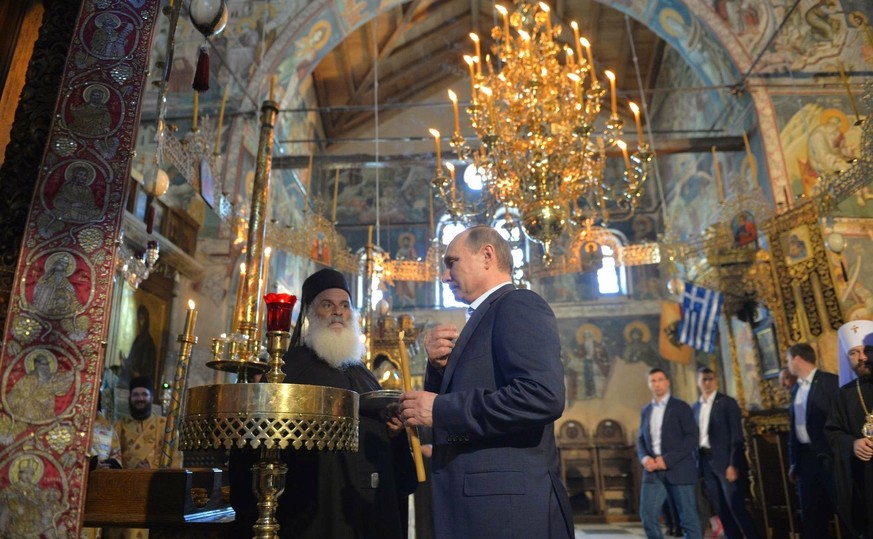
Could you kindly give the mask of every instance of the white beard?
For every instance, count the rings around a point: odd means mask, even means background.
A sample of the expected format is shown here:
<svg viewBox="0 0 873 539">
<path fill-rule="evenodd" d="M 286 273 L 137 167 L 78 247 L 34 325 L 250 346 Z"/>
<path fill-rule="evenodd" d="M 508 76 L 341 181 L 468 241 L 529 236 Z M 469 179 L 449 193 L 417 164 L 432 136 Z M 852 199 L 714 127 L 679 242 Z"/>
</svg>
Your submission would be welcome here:
<svg viewBox="0 0 873 539">
<path fill-rule="evenodd" d="M 306 313 L 306 323 L 302 330 L 303 342 L 315 351 L 319 357 L 334 368 L 341 369 L 353 364 L 361 363 L 361 358 L 365 351 L 361 338 L 362 331 L 359 322 L 359 314 L 353 310 L 349 321 L 345 322 L 339 317 L 323 320 L 313 313 Z M 330 328 L 329 325 L 337 321 L 343 322 L 345 326 L 340 332 Z"/>
</svg>

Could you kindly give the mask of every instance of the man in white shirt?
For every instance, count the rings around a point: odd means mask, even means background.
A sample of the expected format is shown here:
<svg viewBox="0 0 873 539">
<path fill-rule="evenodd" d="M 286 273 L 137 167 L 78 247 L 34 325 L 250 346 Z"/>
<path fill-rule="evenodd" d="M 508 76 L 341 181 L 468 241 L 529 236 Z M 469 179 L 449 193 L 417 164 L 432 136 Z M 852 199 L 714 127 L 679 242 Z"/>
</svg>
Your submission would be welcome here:
<svg viewBox="0 0 873 539">
<path fill-rule="evenodd" d="M 694 456 L 698 444 L 699 434 L 690 405 L 670 395 L 670 381 L 663 369 L 651 368 L 648 374 L 648 384 L 653 396 L 652 402 L 643 407 L 637 444 L 637 455 L 644 469 L 640 498 L 640 516 L 648 539 L 662 539 L 663 535 L 659 521 L 663 505 L 669 493 L 675 502 L 678 510 L 680 523 L 688 539 L 702 539 L 700 522 L 696 504 L 695 489 L 698 477 Z"/>
<path fill-rule="evenodd" d="M 816 353 L 808 343 L 798 343 L 789 347 L 786 358 L 789 371 L 799 379 L 792 390 L 789 408 L 790 427 L 789 434 L 789 480 L 797 483 L 803 529 L 803 538 L 828 538 L 828 525 L 835 512 L 835 491 L 833 477 L 833 461 L 830 447 L 824 432 L 824 427 L 833 401 L 838 391 L 838 376 L 816 369 Z"/>
<path fill-rule="evenodd" d="M 758 534 L 753 521 L 745 506 L 745 498 L 748 476 L 740 409 L 736 400 L 718 391 L 718 382 L 715 372 L 707 367 L 701 367 L 698 371 L 697 383 L 701 393 L 699 400 L 693 406 L 693 411 L 699 427 L 700 435 L 698 466 L 705 483 L 708 497 L 724 528 L 725 538 L 730 539 L 741 538 L 756 539 Z"/>
</svg>

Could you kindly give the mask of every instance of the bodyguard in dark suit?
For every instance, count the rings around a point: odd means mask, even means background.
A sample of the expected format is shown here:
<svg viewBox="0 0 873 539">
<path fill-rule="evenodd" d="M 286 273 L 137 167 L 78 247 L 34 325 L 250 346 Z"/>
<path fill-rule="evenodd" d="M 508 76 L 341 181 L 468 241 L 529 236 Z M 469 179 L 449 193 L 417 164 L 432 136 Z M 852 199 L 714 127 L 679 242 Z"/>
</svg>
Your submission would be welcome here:
<svg viewBox="0 0 873 539">
<path fill-rule="evenodd" d="M 640 500 L 640 515 L 648 539 L 662 539 L 663 535 L 659 521 L 662 507 L 669 493 L 676 503 L 682 528 L 689 539 L 701 539 L 702 533 L 696 503 L 695 488 L 698 478 L 695 456 L 699 435 L 691 408 L 688 404 L 670 395 L 670 382 L 665 372 L 658 368 L 651 368 L 648 374 L 648 384 L 654 399 L 642 409 L 637 445 L 637 455 L 644 469 Z"/>
<path fill-rule="evenodd" d="M 401 412 L 406 426 L 433 426 L 433 513 L 435 537 L 448 539 L 465 538 L 568 538 L 574 536 L 569 500 L 560 476 L 553 422 L 564 412 L 565 391 L 559 339 L 554 314 L 544 300 L 529 290 L 517 290 L 511 283 L 512 258 L 508 243 L 492 228 L 479 226 L 464 231 L 451 242 L 444 257 L 445 269 L 442 277 L 458 300 L 469 304 L 473 311 L 461 332 L 453 326 L 439 325 L 424 337 L 429 360 L 424 391 L 407 392 L 401 396 Z"/>
<path fill-rule="evenodd" d="M 790 346 L 787 352 L 787 365 L 790 372 L 798 378 L 796 385 L 792 388 L 789 410 L 790 423 L 789 440 L 789 479 L 797 483 L 804 537 L 808 539 L 828 538 L 828 523 L 835 512 L 834 498 L 833 461 L 829 444 L 824 432 L 824 427 L 833 401 L 839 389 L 838 376 L 816 369 L 816 355 L 811 346 L 804 342 Z"/>
<path fill-rule="evenodd" d="M 700 439 L 698 465 L 705 484 L 708 497 L 723 526 L 726 539 L 743 538 L 756 539 L 758 535 L 753 521 L 745 506 L 748 473 L 740 407 L 735 399 L 717 391 L 718 383 L 714 370 L 702 366 L 698 371 L 698 385 L 702 396 L 693 406 L 694 416 L 700 430 Z"/>
</svg>

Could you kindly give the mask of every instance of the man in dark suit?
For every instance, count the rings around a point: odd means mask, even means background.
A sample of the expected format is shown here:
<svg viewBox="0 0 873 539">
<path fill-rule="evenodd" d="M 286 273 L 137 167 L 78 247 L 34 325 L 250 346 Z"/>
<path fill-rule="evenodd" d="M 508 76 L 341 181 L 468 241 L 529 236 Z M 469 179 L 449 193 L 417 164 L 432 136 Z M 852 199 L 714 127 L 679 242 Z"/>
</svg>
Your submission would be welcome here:
<svg viewBox="0 0 873 539">
<path fill-rule="evenodd" d="M 706 366 L 698 370 L 697 383 L 701 393 L 700 399 L 693 406 L 694 416 L 700 431 L 700 439 L 698 465 L 705 484 L 708 497 L 724 528 L 725 538 L 730 539 L 739 538 L 756 539 L 758 535 L 753 521 L 745 506 L 745 497 L 748 474 L 740 407 L 735 399 L 717 391 L 718 383 L 714 371 Z"/>
<path fill-rule="evenodd" d="M 491 227 L 478 226 L 465 230 L 450 243 L 444 256 L 445 268 L 442 278 L 458 300 L 470 305 L 469 318 L 462 331 L 451 325 L 438 325 L 424 337 L 429 362 L 423 391 L 408 392 L 401 396 L 401 412 L 406 426 L 433 426 L 433 518 L 436 538 L 568 538 L 574 536 L 569 500 L 559 472 L 559 463 L 554 434 L 554 421 L 562 415 L 565 399 L 564 377 L 555 315 L 543 299 L 529 290 L 517 290 L 511 283 L 512 258 L 509 244 Z"/>
<path fill-rule="evenodd" d="M 663 539 L 659 520 L 663 504 L 669 493 L 677 505 L 680 523 L 688 539 L 702 539 L 702 531 L 696 504 L 695 487 L 698 477 L 694 456 L 699 436 L 691 408 L 688 404 L 670 395 L 670 381 L 663 369 L 653 368 L 648 371 L 648 384 L 654 399 L 642 409 L 640 427 L 637 442 L 637 455 L 644 469 L 640 498 L 640 515 L 648 539 Z"/>
<path fill-rule="evenodd" d="M 816 353 L 808 343 L 798 343 L 789 347 L 787 354 L 787 365 L 790 372 L 798 378 L 796 385 L 792 388 L 789 410 L 790 423 L 789 440 L 789 479 L 797 484 L 804 538 L 815 539 L 828 537 L 828 524 L 835 511 L 835 491 L 833 477 L 833 461 L 829 444 L 824 431 L 824 426 L 839 386 L 837 375 L 816 369 Z"/>
</svg>

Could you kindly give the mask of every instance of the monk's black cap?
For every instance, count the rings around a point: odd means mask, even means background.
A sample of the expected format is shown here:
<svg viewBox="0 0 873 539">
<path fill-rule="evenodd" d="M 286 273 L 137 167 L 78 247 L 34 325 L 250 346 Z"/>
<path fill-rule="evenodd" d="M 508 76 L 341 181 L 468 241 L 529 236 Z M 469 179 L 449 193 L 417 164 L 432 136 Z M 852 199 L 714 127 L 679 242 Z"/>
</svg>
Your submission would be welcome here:
<svg viewBox="0 0 873 539">
<path fill-rule="evenodd" d="M 343 274 L 333 269 L 328 268 L 324 268 L 310 275 L 304 282 L 302 288 L 302 304 L 309 307 L 317 295 L 326 290 L 335 288 L 344 290 L 351 298 L 351 293 L 346 280 Z"/>
<path fill-rule="evenodd" d="M 153 382 L 149 377 L 145 376 L 139 376 L 131 379 L 129 386 L 129 390 L 132 391 L 137 388 L 143 387 L 149 390 L 153 395 L 154 391 Z"/>
</svg>

